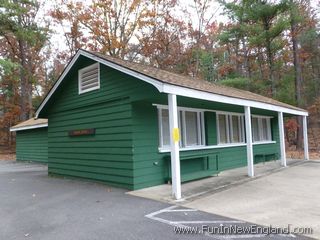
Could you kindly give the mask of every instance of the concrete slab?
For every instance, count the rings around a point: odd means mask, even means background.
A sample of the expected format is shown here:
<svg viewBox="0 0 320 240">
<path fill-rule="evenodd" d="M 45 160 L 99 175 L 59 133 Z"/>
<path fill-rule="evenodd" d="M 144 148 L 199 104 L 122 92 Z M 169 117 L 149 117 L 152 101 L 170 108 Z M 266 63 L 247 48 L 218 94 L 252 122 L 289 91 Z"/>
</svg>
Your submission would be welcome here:
<svg viewBox="0 0 320 240">
<path fill-rule="evenodd" d="M 287 168 L 285 171 L 280 171 L 224 190 L 195 200 L 184 204 L 185 206 L 220 215 L 234 218 L 267 226 L 272 225 L 272 226 L 283 227 L 292 224 L 292 227 L 312 227 L 314 231 L 313 237 L 320 240 L 320 161 L 309 161 L 302 164 Z"/>
<path fill-rule="evenodd" d="M 250 181 L 255 180 L 259 178 L 285 169 L 280 165 L 280 161 L 272 161 L 255 165 L 255 178 L 249 178 L 247 175 L 247 167 L 239 168 L 221 172 L 220 174 L 215 176 L 195 181 L 184 183 L 182 185 L 182 198 L 183 198 L 180 202 L 192 201 L 192 200 L 209 195 L 215 192 L 222 191 L 228 188 Z M 160 201 L 172 203 L 177 203 L 171 196 L 171 185 L 167 184 L 157 186 L 134 191 L 128 192 L 128 194 Z M 289 159 L 287 161 L 288 167 L 303 163 L 303 160 Z"/>
</svg>

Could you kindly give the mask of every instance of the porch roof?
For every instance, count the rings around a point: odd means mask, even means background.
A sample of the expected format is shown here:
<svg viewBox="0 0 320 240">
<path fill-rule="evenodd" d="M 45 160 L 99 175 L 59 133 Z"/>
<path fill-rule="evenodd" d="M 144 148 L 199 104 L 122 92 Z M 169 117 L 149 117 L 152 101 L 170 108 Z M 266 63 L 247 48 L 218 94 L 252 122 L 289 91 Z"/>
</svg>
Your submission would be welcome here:
<svg viewBox="0 0 320 240">
<path fill-rule="evenodd" d="M 32 129 L 46 127 L 48 126 L 48 121 L 47 119 L 37 118 L 39 119 L 31 118 L 14 126 L 10 128 L 10 132 L 17 131 Z"/>
<path fill-rule="evenodd" d="M 200 99 L 225 103 L 252 107 L 298 115 L 308 115 L 307 111 L 303 109 L 257 94 L 247 91 L 221 85 L 196 78 L 193 78 L 189 76 L 181 75 L 142 64 L 132 62 L 109 56 L 95 52 L 80 49 L 72 59 L 62 74 L 39 107 L 36 113 L 36 118 L 44 106 L 72 66 L 81 55 L 94 60 L 115 69 L 154 85 L 160 92 L 173 94 Z"/>
<path fill-rule="evenodd" d="M 137 63 L 123 60 L 109 56 L 104 55 L 96 52 L 89 52 L 99 57 L 125 67 L 134 71 L 138 73 L 143 74 L 150 77 L 162 82 L 174 85 L 188 88 L 221 95 L 231 97 L 248 100 L 251 100 L 264 103 L 268 103 L 274 105 L 301 111 L 308 112 L 305 110 L 264 96 L 247 91 L 238 89 L 231 87 L 221 85 L 213 82 L 209 82 L 198 78 L 193 78 L 189 76 L 174 73 L 164 70 L 142 64 Z M 179 95 L 179 93 L 176 94 Z"/>
</svg>

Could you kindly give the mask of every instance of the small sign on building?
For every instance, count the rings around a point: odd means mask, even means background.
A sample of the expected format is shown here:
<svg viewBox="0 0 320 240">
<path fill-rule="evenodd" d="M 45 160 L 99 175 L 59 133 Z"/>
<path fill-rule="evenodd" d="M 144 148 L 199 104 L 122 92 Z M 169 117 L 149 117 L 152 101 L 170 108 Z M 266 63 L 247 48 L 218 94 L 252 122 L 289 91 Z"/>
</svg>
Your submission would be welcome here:
<svg viewBox="0 0 320 240">
<path fill-rule="evenodd" d="M 73 130 L 69 131 L 69 136 L 80 136 L 91 135 L 95 135 L 95 129 L 93 128 L 89 129 L 75 130 Z"/>
</svg>

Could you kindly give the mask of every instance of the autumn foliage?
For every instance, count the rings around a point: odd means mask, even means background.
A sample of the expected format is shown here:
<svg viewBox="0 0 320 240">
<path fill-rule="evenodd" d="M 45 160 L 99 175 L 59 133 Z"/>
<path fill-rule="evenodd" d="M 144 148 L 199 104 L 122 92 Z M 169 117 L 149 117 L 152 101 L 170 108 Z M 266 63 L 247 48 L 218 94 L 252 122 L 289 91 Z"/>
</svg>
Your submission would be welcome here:
<svg viewBox="0 0 320 240">
<path fill-rule="evenodd" d="M 310 111 L 317 111 L 320 94 L 320 52 L 318 8 L 307 1 L 292 0 L 270 1 L 248 0 L 250 1 L 198 0 L 184 2 L 175 0 L 91 0 L 87 1 L 67 0 L 48 1 L 28 0 L 20 1 L 6 0 L 1 2 L 0 23 L 0 100 L 1 126 L 4 144 L 10 142 L 11 136 L 8 132 L 9 128 L 16 123 L 31 117 L 44 96 L 58 77 L 66 64 L 79 48 L 87 49 L 131 61 L 139 62 L 170 71 L 251 91 L 304 108 L 310 107 Z M 286 122 L 287 136 L 294 138 L 289 142 L 298 143 L 295 139 L 301 135 L 300 119 L 290 119 Z"/>
</svg>

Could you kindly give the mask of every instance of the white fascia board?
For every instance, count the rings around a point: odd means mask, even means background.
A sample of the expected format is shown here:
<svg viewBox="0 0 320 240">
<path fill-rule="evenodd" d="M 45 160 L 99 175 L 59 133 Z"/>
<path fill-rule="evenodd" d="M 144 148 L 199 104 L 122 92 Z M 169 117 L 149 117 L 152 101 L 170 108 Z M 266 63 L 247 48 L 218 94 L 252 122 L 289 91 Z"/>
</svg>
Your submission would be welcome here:
<svg viewBox="0 0 320 240">
<path fill-rule="evenodd" d="M 180 152 L 187 151 L 203 150 L 214 149 L 228 148 L 237 147 L 243 147 L 247 145 L 246 143 L 231 143 L 227 144 L 220 144 L 214 145 L 200 146 L 196 146 L 180 148 Z M 278 142 L 274 141 L 264 141 L 262 142 L 254 142 L 251 144 L 255 145 L 274 144 Z M 166 153 L 171 151 L 170 148 L 166 147 L 159 147 L 158 150 L 161 153 Z"/>
<path fill-rule="evenodd" d="M 50 91 L 40 105 L 35 114 L 35 119 L 37 119 L 42 109 L 46 104 L 58 87 L 67 74 L 81 54 L 81 53 L 80 49 L 75 56 L 72 59 L 69 63 L 66 68 L 63 72 L 59 79 L 58 79 Z"/>
<path fill-rule="evenodd" d="M 107 66 L 112 68 L 129 75 L 132 76 L 133 76 L 150 84 L 157 88 L 159 92 L 162 92 L 163 86 L 163 84 L 159 81 L 145 75 L 129 69 L 125 67 L 121 66 L 117 64 L 106 60 L 87 52 L 79 50 L 81 51 L 81 55 L 85 56 L 91 59 L 101 63 Z"/>
<path fill-rule="evenodd" d="M 199 112 L 214 112 L 217 114 L 227 115 L 240 116 L 244 116 L 244 113 L 228 111 L 223 111 L 210 109 L 200 108 L 186 107 L 182 107 L 178 106 L 178 109 L 181 110 Z M 265 118 L 274 118 L 274 116 L 265 115 L 261 115 L 251 114 L 252 117 Z M 159 109 L 168 109 L 168 105 L 158 104 L 151 104 Z"/>
<path fill-rule="evenodd" d="M 66 68 L 63 73 L 53 87 L 39 107 L 37 111 L 36 110 L 35 118 L 38 118 L 39 113 L 48 101 L 57 88 L 63 80 L 66 75 L 80 56 L 81 55 L 93 60 L 110 67 L 124 73 L 135 77 L 152 85 L 157 88 L 159 92 L 163 92 L 163 85 L 161 82 L 154 79 L 146 76 L 137 72 L 121 66 L 101 58 L 90 53 L 82 50 L 79 50 L 75 56 L 73 58 Z"/>
<path fill-rule="evenodd" d="M 274 105 L 266 103 L 259 102 L 251 100 L 247 100 L 238 98 L 225 96 L 217 94 L 205 92 L 199 90 L 191 89 L 184 87 L 173 85 L 167 84 L 163 84 L 163 92 L 170 94 L 176 94 L 180 96 L 188 97 L 193 98 L 205 100 L 217 102 L 229 104 L 243 106 L 247 106 L 255 108 L 268 110 L 278 112 L 284 112 L 290 114 L 304 116 L 308 116 L 308 112 L 300 111 L 292 109 Z"/>
<path fill-rule="evenodd" d="M 34 129 L 48 127 L 48 125 L 46 122 L 45 124 L 41 124 L 29 126 L 20 127 L 14 128 L 10 128 L 10 132 L 20 131 L 25 130 Z"/>
</svg>

